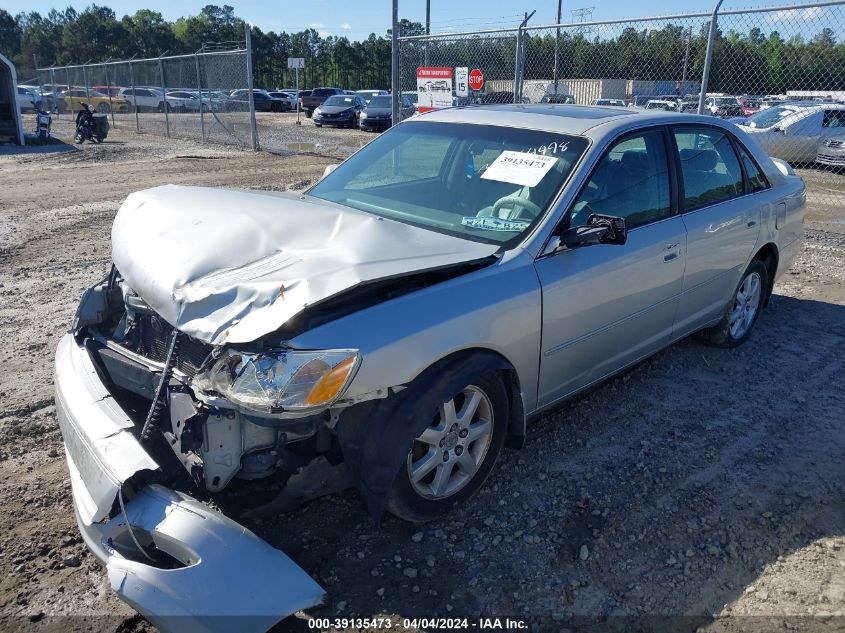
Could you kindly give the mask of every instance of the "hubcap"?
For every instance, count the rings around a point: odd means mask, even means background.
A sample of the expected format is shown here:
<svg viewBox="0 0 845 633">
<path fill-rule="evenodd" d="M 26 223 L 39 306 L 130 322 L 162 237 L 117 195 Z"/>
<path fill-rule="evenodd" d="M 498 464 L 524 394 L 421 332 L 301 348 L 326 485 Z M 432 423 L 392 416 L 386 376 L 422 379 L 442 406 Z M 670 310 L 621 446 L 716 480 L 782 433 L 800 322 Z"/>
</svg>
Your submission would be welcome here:
<svg viewBox="0 0 845 633">
<path fill-rule="evenodd" d="M 758 273 L 754 272 L 745 278 L 737 291 L 732 309 L 729 316 L 730 334 L 737 339 L 745 335 L 751 327 L 760 303 L 762 287 L 761 279 Z"/>
<path fill-rule="evenodd" d="M 492 439 L 493 425 L 493 414 L 492 405 L 487 395 L 478 387 L 469 384 L 460 394 L 440 405 L 430 425 L 415 441 L 407 460 L 407 469 L 412 486 L 419 495 L 431 499 L 443 499 L 455 494 L 473 478 L 483 461 Z"/>
</svg>

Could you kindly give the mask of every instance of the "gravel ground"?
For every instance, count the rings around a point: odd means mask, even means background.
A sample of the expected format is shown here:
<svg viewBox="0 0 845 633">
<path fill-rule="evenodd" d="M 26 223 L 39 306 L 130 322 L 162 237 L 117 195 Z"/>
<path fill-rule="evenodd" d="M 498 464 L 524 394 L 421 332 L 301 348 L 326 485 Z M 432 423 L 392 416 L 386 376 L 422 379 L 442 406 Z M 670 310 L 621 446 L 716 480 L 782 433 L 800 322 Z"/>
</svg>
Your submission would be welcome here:
<svg viewBox="0 0 845 633">
<path fill-rule="evenodd" d="M 479 495 L 447 517 L 419 528 L 388 517 L 375 527 L 354 491 L 322 498 L 293 513 L 246 524 L 295 559 L 328 590 L 327 604 L 308 613 L 318 617 L 391 616 L 397 624 L 405 617 L 514 617 L 530 619 L 533 630 L 579 630 L 589 624 L 635 630 L 631 616 L 667 630 L 845 630 L 845 393 L 845 214 L 812 199 L 803 254 L 779 284 L 750 341 L 738 350 L 715 350 L 688 339 L 532 424 L 525 449 L 505 452 Z M 105 144 L 14 153 L 0 150 L 0 341 L 0 478 L 0 495 L 0 627 L 5 630 L 146 631 L 152 628 L 111 594 L 103 571 L 81 542 L 73 518 L 69 484 L 52 398 L 52 355 L 84 288 L 108 271 L 110 222 L 123 198 L 133 190 L 167 182 L 261 189 L 303 188 L 333 160 L 326 156 L 278 156 L 162 139 L 115 130 Z M 308 630 L 307 620 L 294 618 L 276 627 L 281 631 Z"/>
</svg>

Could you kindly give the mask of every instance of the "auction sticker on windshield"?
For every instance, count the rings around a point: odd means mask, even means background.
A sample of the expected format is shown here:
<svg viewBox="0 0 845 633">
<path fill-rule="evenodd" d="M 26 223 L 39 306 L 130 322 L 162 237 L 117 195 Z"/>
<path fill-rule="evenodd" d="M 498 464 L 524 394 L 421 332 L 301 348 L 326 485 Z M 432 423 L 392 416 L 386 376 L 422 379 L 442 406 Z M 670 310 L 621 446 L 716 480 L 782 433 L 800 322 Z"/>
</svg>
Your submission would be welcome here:
<svg viewBox="0 0 845 633">
<path fill-rule="evenodd" d="M 466 227 L 497 231 L 512 232 L 520 232 L 526 229 L 531 223 L 524 220 L 507 220 L 490 216 L 482 217 L 466 216 L 462 218 L 461 224 Z"/>
<path fill-rule="evenodd" d="M 557 162 L 558 158 L 549 156 L 512 151 L 503 151 L 495 161 L 481 174 L 481 179 L 492 180 L 530 187 L 535 187 Z"/>
</svg>

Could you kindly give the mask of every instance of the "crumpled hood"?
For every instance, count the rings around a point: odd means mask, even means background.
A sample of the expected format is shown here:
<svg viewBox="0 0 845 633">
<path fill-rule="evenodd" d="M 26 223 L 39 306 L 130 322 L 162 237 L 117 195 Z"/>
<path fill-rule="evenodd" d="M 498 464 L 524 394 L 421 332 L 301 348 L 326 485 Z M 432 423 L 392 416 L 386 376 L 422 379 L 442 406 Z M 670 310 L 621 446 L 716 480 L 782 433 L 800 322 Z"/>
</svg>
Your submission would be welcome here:
<svg viewBox="0 0 845 633">
<path fill-rule="evenodd" d="M 119 210 L 112 228 L 112 261 L 131 288 L 171 325 L 191 336 L 211 344 L 248 342 L 277 329 L 305 308 L 362 283 L 483 258 L 494 254 L 498 247 L 441 234 L 330 203 L 293 194 L 277 194 L 167 185 L 131 194 Z"/>
</svg>

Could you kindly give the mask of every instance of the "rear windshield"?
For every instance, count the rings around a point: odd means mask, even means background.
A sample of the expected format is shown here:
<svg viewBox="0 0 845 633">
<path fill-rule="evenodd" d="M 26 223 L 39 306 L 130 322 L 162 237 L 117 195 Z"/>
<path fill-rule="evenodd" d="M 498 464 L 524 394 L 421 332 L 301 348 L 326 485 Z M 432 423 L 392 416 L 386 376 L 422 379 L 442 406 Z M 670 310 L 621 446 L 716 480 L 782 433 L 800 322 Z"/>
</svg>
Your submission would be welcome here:
<svg viewBox="0 0 845 633">
<path fill-rule="evenodd" d="M 309 190 L 309 195 L 379 216 L 475 241 L 502 244 L 517 240 L 545 214 L 587 146 L 586 138 L 549 132 L 494 126 L 445 123 L 405 122 L 372 141 Z"/>
<path fill-rule="evenodd" d="M 318 96 L 333 95 L 337 92 L 333 89 L 317 89 L 312 92 L 312 96 Z"/>
</svg>

